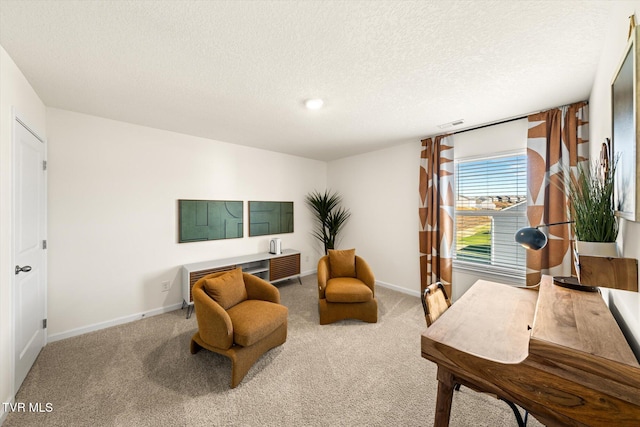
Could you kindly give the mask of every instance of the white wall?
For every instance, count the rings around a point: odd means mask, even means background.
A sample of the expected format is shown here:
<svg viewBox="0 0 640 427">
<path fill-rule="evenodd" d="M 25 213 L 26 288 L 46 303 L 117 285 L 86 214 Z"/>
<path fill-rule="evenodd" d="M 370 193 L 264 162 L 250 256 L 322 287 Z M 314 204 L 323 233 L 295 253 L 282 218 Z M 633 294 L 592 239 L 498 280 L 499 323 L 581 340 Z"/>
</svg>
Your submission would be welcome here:
<svg viewBox="0 0 640 427">
<path fill-rule="evenodd" d="M 420 282 L 418 232 L 419 227 L 418 210 L 418 190 L 421 142 L 415 141 L 387 149 L 333 161 L 328 164 L 328 187 L 339 192 L 343 197 L 345 206 L 351 210 L 352 216 L 345 228 L 343 238 L 338 247 L 343 248 L 355 247 L 358 253 L 367 259 L 374 271 L 377 281 L 407 293 L 419 296 Z M 474 157 L 491 153 L 505 153 L 526 148 L 527 120 L 524 119 L 454 135 L 455 157 Z M 453 282 L 453 299 L 459 298 L 480 276 L 476 273 L 471 273 L 454 269 Z M 484 276 L 490 279 L 517 284 L 522 284 L 504 277 Z"/>
<path fill-rule="evenodd" d="M 420 141 L 402 144 L 391 148 L 333 161 L 328 164 L 327 180 L 329 189 L 338 191 L 343 197 L 345 207 L 351 210 L 352 215 L 345 228 L 342 240 L 336 246 L 344 249 L 355 247 L 357 254 L 365 258 L 372 268 L 377 281 L 408 293 L 419 295 L 420 285 L 419 270 L 418 221 L 418 194 Z"/>
<path fill-rule="evenodd" d="M 590 158 L 598 159 L 601 142 L 612 136 L 610 86 L 616 70 L 622 59 L 626 47 L 629 24 L 629 16 L 635 13 L 636 21 L 640 20 L 640 1 L 636 0 L 616 5 L 611 15 L 609 24 L 606 30 L 604 46 L 590 98 Z M 640 358 L 640 296 L 636 293 L 620 291 L 610 291 L 605 296 L 609 301 L 612 312 L 618 315 L 618 320 L 626 334 L 634 349 L 636 356 Z M 618 239 L 624 257 L 640 259 L 640 222 L 621 220 L 621 230 Z"/>
<path fill-rule="evenodd" d="M 12 255 L 12 190 L 13 186 L 12 149 L 12 106 L 16 110 L 32 129 L 44 137 L 46 129 L 46 110 L 44 105 L 24 76 L 4 49 L 0 45 L 0 402 L 9 402 L 13 400 L 14 393 L 13 386 L 13 375 L 11 362 L 13 355 L 12 329 L 13 319 L 13 295 L 12 288 L 14 273 L 12 269 L 13 264 Z M 0 406 L 0 424 L 6 415 Z"/>
<path fill-rule="evenodd" d="M 48 109 L 49 165 L 49 242 L 48 251 L 49 273 L 49 339 L 57 339 L 107 325 L 117 319 L 130 320 L 141 314 L 174 307 L 182 302 L 180 268 L 182 264 L 251 253 L 266 252 L 270 236 L 248 237 L 247 202 L 245 208 L 244 238 L 177 244 L 177 199 L 294 201 L 295 233 L 281 235 L 283 247 L 302 250 L 301 271 L 314 271 L 319 256 L 310 233 L 312 217 L 304 202 L 304 195 L 315 189 L 324 190 L 326 183 L 326 163 L 292 156 L 149 128 L 56 109 Z M 170 292 L 161 292 L 162 281 L 171 281 Z"/>
</svg>

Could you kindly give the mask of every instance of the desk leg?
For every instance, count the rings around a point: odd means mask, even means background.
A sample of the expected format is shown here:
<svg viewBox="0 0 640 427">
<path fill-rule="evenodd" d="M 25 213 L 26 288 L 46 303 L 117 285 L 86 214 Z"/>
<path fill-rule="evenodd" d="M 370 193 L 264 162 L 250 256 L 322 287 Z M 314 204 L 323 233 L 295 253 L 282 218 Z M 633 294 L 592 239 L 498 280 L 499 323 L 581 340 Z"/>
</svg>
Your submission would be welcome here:
<svg viewBox="0 0 640 427">
<path fill-rule="evenodd" d="M 434 424 L 434 427 L 448 427 L 454 387 L 454 377 L 450 372 L 438 366 L 437 376 L 438 382 L 436 409 Z"/>
</svg>

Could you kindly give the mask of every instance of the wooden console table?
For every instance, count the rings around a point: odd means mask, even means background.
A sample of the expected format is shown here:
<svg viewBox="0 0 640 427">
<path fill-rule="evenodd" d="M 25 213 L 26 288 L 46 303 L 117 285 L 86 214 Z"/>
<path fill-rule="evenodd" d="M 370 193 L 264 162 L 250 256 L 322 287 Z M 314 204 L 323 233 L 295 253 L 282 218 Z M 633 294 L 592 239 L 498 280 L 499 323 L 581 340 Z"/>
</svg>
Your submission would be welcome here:
<svg viewBox="0 0 640 427">
<path fill-rule="evenodd" d="M 189 318 L 193 309 L 193 298 L 191 292 L 193 286 L 197 280 L 211 273 L 231 270 L 240 267 L 244 272 L 255 275 L 270 282 L 275 282 L 296 277 L 301 285 L 300 272 L 300 251 L 285 248 L 281 254 L 261 253 L 222 259 L 201 262 L 183 265 L 182 270 L 182 281 L 183 307 L 187 307 L 187 318 Z"/>
<path fill-rule="evenodd" d="M 553 285 L 551 276 L 543 276 L 539 292 L 480 280 L 421 335 L 422 356 L 438 365 L 438 390 L 434 427 L 448 426 L 454 385 L 463 384 L 473 389 L 490 393 L 519 405 L 547 426 L 637 426 L 640 419 L 640 366 L 616 322 L 599 293 L 582 292 Z"/>
</svg>

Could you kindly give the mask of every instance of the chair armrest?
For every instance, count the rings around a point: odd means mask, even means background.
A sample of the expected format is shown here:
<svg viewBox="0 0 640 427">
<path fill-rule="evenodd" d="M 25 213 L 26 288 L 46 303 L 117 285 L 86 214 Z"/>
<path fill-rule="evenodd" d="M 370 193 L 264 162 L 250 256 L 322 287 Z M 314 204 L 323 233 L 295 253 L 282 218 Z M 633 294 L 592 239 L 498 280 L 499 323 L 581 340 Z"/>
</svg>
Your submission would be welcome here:
<svg viewBox="0 0 640 427">
<path fill-rule="evenodd" d="M 280 304 L 280 295 L 278 289 L 273 285 L 259 277 L 247 273 L 243 273 L 243 278 L 247 292 L 248 299 L 267 301 Z"/>
<path fill-rule="evenodd" d="M 375 289 L 374 291 L 375 283 L 375 278 L 373 273 L 366 261 L 362 258 L 356 255 L 356 277 L 365 283 L 371 290 L 375 295 Z"/>
<path fill-rule="evenodd" d="M 319 299 L 325 299 L 325 293 L 327 282 L 329 278 L 329 256 L 322 256 L 318 262 L 317 273 L 318 289 L 319 295 Z"/>
<path fill-rule="evenodd" d="M 192 292 L 200 337 L 207 343 L 217 348 L 228 349 L 233 345 L 233 326 L 230 318 L 226 311 L 205 292 L 203 288 L 204 281 L 194 284 Z"/>
</svg>

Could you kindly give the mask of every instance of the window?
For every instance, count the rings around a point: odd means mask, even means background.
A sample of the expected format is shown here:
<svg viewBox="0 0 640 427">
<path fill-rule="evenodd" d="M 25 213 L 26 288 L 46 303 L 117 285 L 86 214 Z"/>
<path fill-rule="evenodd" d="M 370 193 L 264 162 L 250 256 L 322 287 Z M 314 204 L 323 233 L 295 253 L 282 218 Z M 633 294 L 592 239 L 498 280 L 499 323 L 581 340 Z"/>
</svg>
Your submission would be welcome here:
<svg viewBox="0 0 640 427">
<path fill-rule="evenodd" d="M 524 275 L 526 259 L 525 250 L 513 240 L 515 232 L 526 225 L 527 168 L 526 155 L 518 153 L 495 157 L 456 161 L 455 183 L 456 182 L 455 242 L 454 259 L 457 267 L 496 273 Z"/>
</svg>

